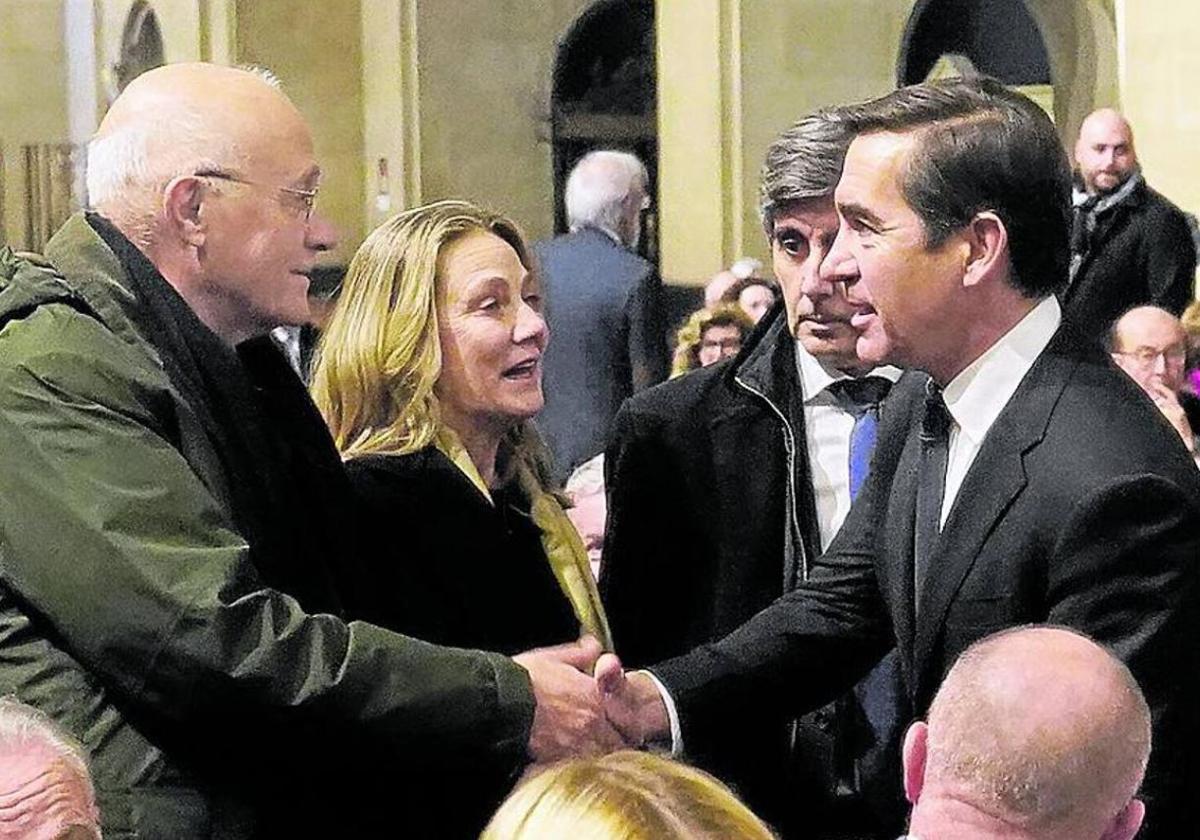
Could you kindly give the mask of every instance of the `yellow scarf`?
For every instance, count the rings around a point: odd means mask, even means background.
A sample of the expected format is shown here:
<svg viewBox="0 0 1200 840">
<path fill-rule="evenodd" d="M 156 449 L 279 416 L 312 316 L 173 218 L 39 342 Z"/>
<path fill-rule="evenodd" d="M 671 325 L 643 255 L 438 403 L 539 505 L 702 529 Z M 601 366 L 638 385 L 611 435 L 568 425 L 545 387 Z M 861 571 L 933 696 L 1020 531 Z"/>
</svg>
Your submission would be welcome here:
<svg viewBox="0 0 1200 840">
<path fill-rule="evenodd" d="M 606 651 L 613 651 L 610 629 L 582 541 L 562 507 L 552 494 L 548 493 L 525 464 L 519 462 L 516 474 L 518 485 L 530 501 L 530 516 L 540 532 L 541 544 L 560 588 L 571 605 L 583 632 L 598 639 Z M 493 506 L 494 501 L 483 479 L 454 430 L 442 426 L 434 444 L 472 483 Z"/>
</svg>

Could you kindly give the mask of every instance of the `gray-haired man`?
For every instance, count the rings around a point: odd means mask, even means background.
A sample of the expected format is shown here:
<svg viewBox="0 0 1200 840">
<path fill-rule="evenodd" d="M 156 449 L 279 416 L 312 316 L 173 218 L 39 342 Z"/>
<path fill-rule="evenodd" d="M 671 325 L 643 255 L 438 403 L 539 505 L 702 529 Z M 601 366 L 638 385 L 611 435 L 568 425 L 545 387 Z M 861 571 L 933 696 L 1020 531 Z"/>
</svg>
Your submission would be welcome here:
<svg viewBox="0 0 1200 840">
<path fill-rule="evenodd" d="M 553 338 L 543 358 L 546 404 L 537 421 L 554 456 L 556 476 L 564 480 L 572 470 L 603 451 L 613 417 L 623 400 L 632 394 L 665 379 L 667 370 L 660 280 L 653 265 L 636 253 L 641 231 L 641 214 L 649 205 L 647 169 L 637 157 L 625 152 L 601 150 L 586 154 L 573 168 L 566 183 L 566 206 L 570 233 L 534 245 L 543 278 L 545 316 Z"/>
</svg>

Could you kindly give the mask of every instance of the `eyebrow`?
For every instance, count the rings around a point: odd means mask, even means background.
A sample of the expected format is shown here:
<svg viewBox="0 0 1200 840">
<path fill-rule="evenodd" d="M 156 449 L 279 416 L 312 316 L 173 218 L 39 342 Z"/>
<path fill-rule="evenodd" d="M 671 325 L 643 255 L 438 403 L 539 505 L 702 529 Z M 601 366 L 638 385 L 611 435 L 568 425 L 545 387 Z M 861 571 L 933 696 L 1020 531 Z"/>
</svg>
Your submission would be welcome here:
<svg viewBox="0 0 1200 840">
<path fill-rule="evenodd" d="M 873 226 L 882 227 L 884 221 L 867 208 L 855 203 L 837 203 L 838 212 L 844 217 L 863 221 Z"/>
</svg>

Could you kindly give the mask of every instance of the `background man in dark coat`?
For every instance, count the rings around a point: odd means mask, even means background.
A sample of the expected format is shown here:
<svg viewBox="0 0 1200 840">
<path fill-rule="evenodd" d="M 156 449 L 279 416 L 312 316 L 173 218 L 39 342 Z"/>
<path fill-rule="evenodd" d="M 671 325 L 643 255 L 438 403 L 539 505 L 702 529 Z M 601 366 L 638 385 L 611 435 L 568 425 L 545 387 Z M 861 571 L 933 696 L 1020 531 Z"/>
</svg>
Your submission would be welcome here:
<svg viewBox="0 0 1200 840">
<path fill-rule="evenodd" d="M 613 416 L 627 396 L 665 379 L 667 370 L 661 284 L 653 265 L 635 253 L 641 230 L 640 213 L 649 206 L 646 169 L 636 157 L 628 153 L 602 150 L 586 154 L 569 174 L 566 187 L 566 206 L 570 233 L 534 245 L 542 275 L 546 318 L 552 337 L 543 358 L 545 406 L 537 422 L 554 457 L 555 478 L 562 481 L 579 465 L 603 451 Z"/>
<path fill-rule="evenodd" d="M 391 824 L 351 770 L 385 758 L 397 762 L 479 762 L 516 771 L 527 757 L 553 759 L 571 750 L 620 744 L 604 720 L 594 682 L 582 674 L 600 650 L 573 646 L 515 657 L 437 647 L 341 617 L 354 609 L 354 592 L 339 591 L 339 567 L 355 559 L 346 545 L 354 527 L 331 507 L 309 510 L 311 492 L 334 501 L 346 482 L 331 441 L 294 373 L 264 335 L 274 326 L 306 321 L 308 274 L 336 234 L 314 207 L 320 174 L 307 125 L 285 95 L 260 74 L 205 64 L 174 64 L 147 73 L 130 84 L 109 110 L 89 148 L 88 187 L 96 211 L 71 218 L 46 248 L 53 267 L 0 251 L 0 687 L 54 718 L 89 750 L 106 837 L 157 838 L 333 835 Z M 360 800 L 347 808 L 337 786 L 349 777 Z"/>
<path fill-rule="evenodd" d="M 600 661 L 611 716 L 632 737 L 688 732 L 720 720 L 721 709 L 748 702 L 802 709 L 826 701 L 858 679 L 894 642 L 914 713 L 923 714 L 950 664 L 971 643 L 997 629 L 1038 621 L 1079 628 L 1113 649 L 1137 677 L 1154 712 L 1156 750 L 1146 784 L 1148 838 L 1177 838 L 1191 832 L 1197 701 L 1197 554 L 1200 550 L 1200 476 L 1172 428 L 1102 350 L 1063 323 L 1054 293 L 1067 277 L 1070 173 L 1053 125 L 1036 104 L 990 79 L 954 79 L 901 89 L 879 100 L 839 110 L 855 133 L 835 194 L 841 225 L 826 265 L 856 305 L 859 356 L 892 359 L 929 373 L 905 375 L 889 398 L 894 408 L 910 401 L 921 410 L 885 413 L 870 475 L 842 530 L 803 584 L 721 641 L 651 668 L 665 694 L 644 674 L 623 681 L 612 657 Z"/>
<path fill-rule="evenodd" d="M 1077 166 L 1071 248 L 1070 282 L 1062 296 L 1065 317 L 1087 336 L 1101 341 L 1112 322 L 1129 308 L 1143 304 L 1153 304 L 1179 316 L 1194 296 L 1196 249 L 1188 222 L 1180 209 L 1146 184 L 1139 169 L 1131 127 L 1122 115 L 1111 109 L 1101 109 L 1084 119 L 1074 151 Z"/>
<path fill-rule="evenodd" d="M 882 397 L 901 371 L 862 363 L 855 353 L 857 334 L 843 286 L 819 274 L 839 224 L 832 195 L 851 136 L 843 124 L 819 114 L 802 119 L 771 144 L 763 170 L 762 216 L 783 298 L 732 363 L 710 366 L 632 397 L 618 414 L 605 462 L 610 503 L 601 586 L 618 653 L 627 666 L 642 666 L 720 638 L 807 578 L 811 563 L 831 542 L 849 509 L 870 455 L 865 426 L 877 424 Z M 863 823 L 870 813 L 846 799 L 856 785 L 855 756 L 873 739 L 852 694 L 793 728 L 783 716 L 749 715 L 709 733 L 710 743 L 690 742 L 689 756 L 731 783 L 755 810 L 788 835 L 805 836 L 833 821 L 832 806 Z M 896 691 L 880 673 L 871 711 L 895 723 Z M 898 730 L 884 751 L 898 771 Z"/>
</svg>

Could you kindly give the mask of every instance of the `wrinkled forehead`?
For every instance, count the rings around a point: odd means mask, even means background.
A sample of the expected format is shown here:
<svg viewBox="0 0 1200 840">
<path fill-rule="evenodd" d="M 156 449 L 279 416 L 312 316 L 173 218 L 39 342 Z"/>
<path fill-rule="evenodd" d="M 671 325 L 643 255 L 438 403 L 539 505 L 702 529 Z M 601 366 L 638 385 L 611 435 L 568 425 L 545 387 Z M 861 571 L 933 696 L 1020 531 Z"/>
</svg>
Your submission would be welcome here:
<svg viewBox="0 0 1200 840">
<path fill-rule="evenodd" d="M 0 840 L 57 840 L 64 837 L 86 840 L 97 836 L 94 830 L 97 819 L 93 797 L 88 783 L 79 768 L 43 744 L 31 744 L 0 756 Z"/>
</svg>

